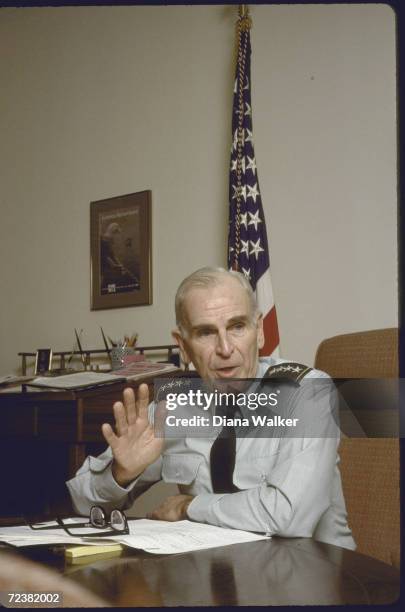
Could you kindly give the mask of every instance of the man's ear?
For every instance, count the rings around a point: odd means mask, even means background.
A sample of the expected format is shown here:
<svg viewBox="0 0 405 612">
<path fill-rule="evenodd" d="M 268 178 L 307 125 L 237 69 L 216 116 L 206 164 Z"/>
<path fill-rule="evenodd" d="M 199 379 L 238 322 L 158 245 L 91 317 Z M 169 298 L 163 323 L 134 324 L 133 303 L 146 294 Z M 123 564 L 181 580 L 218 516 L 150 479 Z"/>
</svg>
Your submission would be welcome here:
<svg viewBox="0 0 405 612">
<path fill-rule="evenodd" d="M 184 339 L 180 332 L 178 328 L 177 328 L 172 331 L 172 336 L 177 345 L 179 346 L 180 354 L 181 359 L 184 364 L 189 365 L 191 361 L 190 357 L 188 355 Z"/>
<path fill-rule="evenodd" d="M 260 312 L 257 321 L 257 341 L 259 350 L 264 347 L 265 341 L 263 326 L 263 316 Z"/>
</svg>

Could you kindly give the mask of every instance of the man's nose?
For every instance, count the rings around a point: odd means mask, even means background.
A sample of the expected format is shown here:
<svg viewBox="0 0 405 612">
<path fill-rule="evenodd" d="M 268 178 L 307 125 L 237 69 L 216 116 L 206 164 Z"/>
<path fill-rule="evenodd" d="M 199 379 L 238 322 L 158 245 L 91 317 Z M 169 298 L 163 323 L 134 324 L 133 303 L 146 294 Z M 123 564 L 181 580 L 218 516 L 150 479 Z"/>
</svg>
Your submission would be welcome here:
<svg viewBox="0 0 405 612">
<path fill-rule="evenodd" d="M 231 341 L 228 336 L 226 331 L 220 331 L 217 336 L 217 341 L 216 352 L 221 355 L 226 357 L 230 356 L 233 350 L 233 345 Z"/>
</svg>

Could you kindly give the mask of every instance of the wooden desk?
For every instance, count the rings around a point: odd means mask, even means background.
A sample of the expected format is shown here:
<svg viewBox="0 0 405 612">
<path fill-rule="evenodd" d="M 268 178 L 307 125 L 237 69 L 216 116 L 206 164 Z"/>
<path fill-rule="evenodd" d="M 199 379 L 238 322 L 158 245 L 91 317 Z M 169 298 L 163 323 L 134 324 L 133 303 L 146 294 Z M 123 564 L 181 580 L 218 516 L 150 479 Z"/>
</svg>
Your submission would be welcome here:
<svg viewBox="0 0 405 612">
<path fill-rule="evenodd" d="M 121 398 L 123 389 L 128 386 L 138 387 L 143 381 L 149 385 L 151 399 L 153 395 L 153 381 L 156 376 L 150 376 L 132 383 L 119 383 L 78 391 L 39 390 L 30 386 L 1 390 L 0 395 L 0 485 L 5 495 L 0 508 L 0 517 L 20 516 L 22 511 L 34 513 L 53 513 L 62 511 L 69 500 L 64 482 L 73 476 L 88 454 L 99 454 L 107 446 L 100 430 L 103 422 L 113 423 L 112 403 Z M 184 374 L 180 369 L 160 376 L 176 376 Z"/>
<path fill-rule="evenodd" d="M 67 576 L 117 606 L 230 606 L 384 604 L 395 602 L 399 596 L 399 571 L 391 566 L 361 554 L 318 542 L 311 539 L 287 539 L 275 537 L 269 540 L 234 545 L 178 555 L 157 556 L 139 551 L 131 551 L 120 557 L 95 561 L 79 566 L 64 565 L 63 558 L 51 558 L 43 553 L 30 551 L 30 557 L 56 567 Z"/>
</svg>

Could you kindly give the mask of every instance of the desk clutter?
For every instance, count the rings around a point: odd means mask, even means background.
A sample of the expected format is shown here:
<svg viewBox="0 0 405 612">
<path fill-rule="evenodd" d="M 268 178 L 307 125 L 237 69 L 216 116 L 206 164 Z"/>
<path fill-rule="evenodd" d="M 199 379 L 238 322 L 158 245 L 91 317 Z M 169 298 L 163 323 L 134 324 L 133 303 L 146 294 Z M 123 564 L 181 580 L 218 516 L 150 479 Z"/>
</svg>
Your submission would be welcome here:
<svg viewBox="0 0 405 612">
<path fill-rule="evenodd" d="M 115 374 L 108 374 L 96 372 L 78 372 L 70 374 L 52 377 L 40 376 L 33 379 L 26 384 L 33 387 L 42 387 L 54 389 L 70 390 L 90 388 L 102 386 L 109 384 L 114 384 L 118 382 L 123 382 L 127 379 L 123 377 Z"/>
<path fill-rule="evenodd" d="M 128 381 L 135 381 L 147 377 L 159 375 L 178 370 L 177 366 L 171 363 L 161 363 L 148 360 L 142 355 L 123 357 L 123 366 L 117 369 L 108 372 L 88 371 L 83 371 L 77 372 L 73 370 L 64 374 L 60 374 L 56 372 L 45 373 L 41 376 L 20 376 L 8 375 L 0 377 L 0 387 L 7 387 L 21 384 L 30 387 L 40 387 L 52 389 L 71 390 L 75 390 L 98 387 Z M 136 359 L 131 360 L 131 357 L 136 357 Z"/>
<path fill-rule="evenodd" d="M 120 544 L 111 544 L 97 545 L 85 545 L 66 547 L 64 553 L 66 561 L 71 564 L 78 564 L 88 562 L 89 558 L 109 558 L 113 556 L 120 556 L 125 547 Z"/>
<path fill-rule="evenodd" d="M 122 339 L 113 339 L 104 333 L 104 328 L 100 327 L 104 348 L 100 349 L 88 349 L 83 347 L 82 336 L 83 330 L 74 329 L 75 343 L 71 351 L 56 351 L 50 348 L 41 348 L 33 352 L 19 352 L 18 355 L 21 359 L 21 375 L 8 375 L 0 377 L 0 386 L 23 383 L 33 380 L 36 376 L 47 377 L 65 376 L 85 371 L 107 373 L 117 370 L 117 375 L 136 380 L 142 376 L 176 369 L 180 367 L 180 357 L 177 345 L 172 344 L 145 346 L 137 346 L 138 334 L 135 332 L 123 335 Z M 49 387 L 54 386 L 50 384 L 43 384 Z"/>
<path fill-rule="evenodd" d="M 22 376 L 10 374 L 11 375 L 0 376 L 0 387 L 12 386 L 22 384 L 24 384 L 34 379 L 36 377 L 34 376 Z"/>
<path fill-rule="evenodd" d="M 93 371 L 76 372 L 65 375 L 50 377 L 44 376 L 36 377 L 25 382 L 25 384 L 34 387 L 42 387 L 54 389 L 73 390 L 91 388 L 144 378 L 148 376 L 160 375 L 167 372 L 176 371 L 178 368 L 172 364 L 151 362 L 144 359 L 129 363 L 123 367 L 110 373 L 93 372 Z"/>
<path fill-rule="evenodd" d="M 17 548 L 29 546 L 55 546 L 60 544 L 75 545 L 82 545 L 87 549 L 84 554 L 91 554 L 90 546 L 103 547 L 102 553 L 106 552 L 105 547 L 110 544 L 114 546 L 118 544 L 156 554 L 174 554 L 206 549 L 240 543 L 269 539 L 268 536 L 240 530 L 223 528 L 194 522 L 187 520 L 173 522 L 145 519 L 128 519 L 129 534 L 125 535 L 119 534 L 102 537 L 103 532 L 92 527 L 80 527 L 83 523 L 83 517 L 64 519 L 63 524 L 69 527 L 69 533 L 76 524 L 80 536 L 69 535 L 55 520 L 38 524 L 7 527 L 0 527 L 0 541 L 8 544 Z M 101 535 L 94 538 L 96 533 Z"/>
</svg>

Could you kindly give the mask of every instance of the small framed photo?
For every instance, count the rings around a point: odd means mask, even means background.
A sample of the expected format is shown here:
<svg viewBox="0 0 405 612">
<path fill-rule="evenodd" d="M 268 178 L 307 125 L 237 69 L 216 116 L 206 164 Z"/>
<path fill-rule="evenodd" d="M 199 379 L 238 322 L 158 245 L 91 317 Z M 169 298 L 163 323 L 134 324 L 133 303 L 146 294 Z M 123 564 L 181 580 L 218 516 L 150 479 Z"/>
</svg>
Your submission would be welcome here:
<svg viewBox="0 0 405 612">
<path fill-rule="evenodd" d="M 151 190 L 139 192 L 91 202 L 90 209 L 91 273 L 91 310 L 98 310 L 152 304 L 151 223 Z"/>
<path fill-rule="evenodd" d="M 37 349 L 36 353 L 35 368 L 35 375 L 50 371 L 52 368 L 52 349 L 47 348 L 45 349 Z"/>
</svg>

